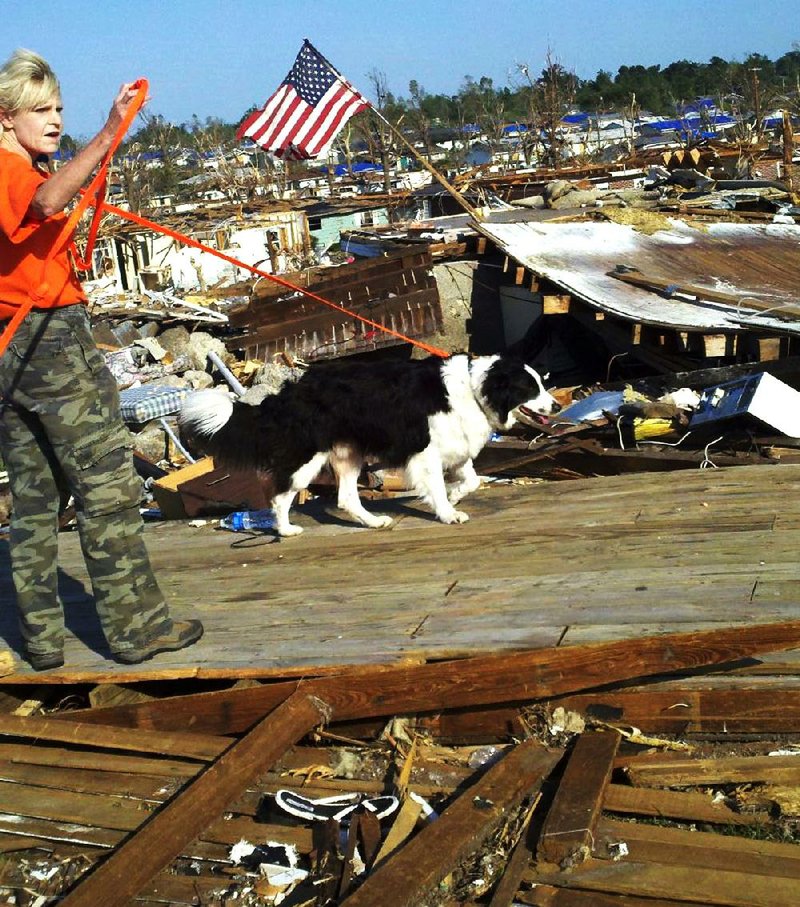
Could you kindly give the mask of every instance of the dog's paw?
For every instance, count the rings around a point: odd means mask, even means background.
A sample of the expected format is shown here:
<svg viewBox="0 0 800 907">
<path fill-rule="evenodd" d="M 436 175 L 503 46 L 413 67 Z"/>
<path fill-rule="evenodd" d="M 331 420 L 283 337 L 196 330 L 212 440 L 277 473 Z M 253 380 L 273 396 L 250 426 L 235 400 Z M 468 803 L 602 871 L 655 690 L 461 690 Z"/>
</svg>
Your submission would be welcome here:
<svg viewBox="0 0 800 907">
<path fill-rule="evenodd" d="M 453 510 L 453 511 L 443 515 L 439 515 L 439 519 L 444 523 L 448 524 L 461 523 L 467 522 L 469 519 L 469 515 L 463 511 Z"/>
<path fill-rule="evenodd" d="M 377 515 L 373 515 L 373 516 L 369 523 L 367 524 L 369 528 L 380 529 L 387 528 L 393 525 L 394 521 L 392 517 L 385 515 L 381 516 Z"/>
<path fill-rule="evenodd" d="M 301 534 L 304 530 L 301 526 L 294 524 L 287 524 L 287 525 L 278 529 L 278 532 L 281 537 L 289 537 Z"/>
</svg>

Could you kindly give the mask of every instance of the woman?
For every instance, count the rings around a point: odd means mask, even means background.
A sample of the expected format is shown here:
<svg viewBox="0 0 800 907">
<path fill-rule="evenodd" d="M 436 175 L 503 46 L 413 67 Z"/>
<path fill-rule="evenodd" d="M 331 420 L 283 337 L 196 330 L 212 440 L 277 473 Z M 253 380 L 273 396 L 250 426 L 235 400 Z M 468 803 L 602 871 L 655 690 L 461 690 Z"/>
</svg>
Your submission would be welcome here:
<svg viewBox="0 0 800 907">
<path fill-rule="evenodd" d="M 41 165 L 57 150 L 62 130 L 60 86 L 48 63 L 31 51 L 17 50 L 0 69 L 0 331 L 30 297 L 35 305 L 20 325 L 0 362 L 0 454 L 8 472 L 13 504 L 10 526 L 11 562 L 26 660 L 38 671 L 63 666 L 64 616 L 57 589 L 58 508 L 62 497 L 74 496 L 81 545 L 92 585 L 95 606 L 113 659 L 133 665 L 164 651 L 173 651 L 195 643 L 204 630 L 199 620 L 174 622 L 154 577 L 144 543 L 140 511 L 141 485 L 133 467 L 131 438 L 120 417 L 117 385 L 93 341 L 85 304 L 86 298 L 66 250 L 48 258 L 67 216 L 62 212 L 102 160 L 137 92 L 130 83 L 121 87 L 103 129 L 69 162 L 50 175 Z"/>
</svg>

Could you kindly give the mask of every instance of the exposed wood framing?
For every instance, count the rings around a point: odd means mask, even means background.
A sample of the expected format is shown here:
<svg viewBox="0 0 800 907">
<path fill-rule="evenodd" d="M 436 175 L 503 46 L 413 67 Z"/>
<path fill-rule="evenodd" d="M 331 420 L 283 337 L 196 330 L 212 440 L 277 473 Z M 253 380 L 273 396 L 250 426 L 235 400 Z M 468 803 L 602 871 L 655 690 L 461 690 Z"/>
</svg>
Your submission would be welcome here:
<svg viewBox="0 0 800 907">
<path fill-rule="evenodd" d="M 548 751 L 535 741 L 529 741 L 518 746 L 488 771 L 479 782 L 447 808 L 438 820 L 425 828 L 392 859 L 370 876 L 364 884 L 344 902 L 349 907 L 373 907 L 379 903 L 385 907 L 411 907 L 420 903 L 420 899 L 483 843 L 503 820 L 507 820 L 524 797 L 534 795 L 559 758 L 559 754 Z"/>
<path fill-rule="evenodd" d="M 571 310 L 572 297 L 568 294 L 547 294 L 542 296 L 543 302 L 543 315 L 565 314 L 569 314 Z"/>
<path fill-rule="evenodd" d="M 231 324 L 245 329 L 245 335 L 228 340 L 228 347 L 243 350 L 249 357 L 267 360 L 277 353 L 286 352 L 307 360 L 327 359 L 404 342 L 394 336 L 311 298 L 289 294 L 284 291 L 279 299 L 271 293 L 268 301 L 256 298 L 246 307 L 230 315 Z M 316 295 L 369 320 L 414 339 L 425 337 L 441 329 L 442 315 L 437 286 L 432 273 L 432 259 L 428 250 L 407 252 L 335 269 L 337 275 L 313 282 L 307 288 Z"/>
</svg>

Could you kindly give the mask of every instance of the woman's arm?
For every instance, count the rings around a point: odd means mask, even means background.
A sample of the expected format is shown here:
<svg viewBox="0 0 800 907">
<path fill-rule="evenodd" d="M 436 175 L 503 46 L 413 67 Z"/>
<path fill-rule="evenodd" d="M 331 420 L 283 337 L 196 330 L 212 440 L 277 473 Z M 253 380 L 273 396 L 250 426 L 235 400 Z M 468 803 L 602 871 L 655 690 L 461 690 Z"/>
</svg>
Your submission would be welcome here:
<svg viewBox="0 0 800 907">
<path fill-rule="evenodd" d="M 38 219 L 42 219 L 61 212 L 76 195 L 92 174 L 110 148 L 117 131 L 137 93 L 133 83 L 126 83 L 120 89 L 114 101 L 106 123 L 97 135 L 66 164 L 61 167 L 37 189 L 28 211 Z"/>
</svg>

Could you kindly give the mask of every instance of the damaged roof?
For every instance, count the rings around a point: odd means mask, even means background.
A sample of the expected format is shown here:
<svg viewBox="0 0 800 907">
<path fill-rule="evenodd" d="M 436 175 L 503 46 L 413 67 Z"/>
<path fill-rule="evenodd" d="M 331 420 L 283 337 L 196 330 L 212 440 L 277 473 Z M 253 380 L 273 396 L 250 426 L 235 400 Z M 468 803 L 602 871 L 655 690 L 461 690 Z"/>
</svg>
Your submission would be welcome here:
<svg viewBox="0 0 800 907">
<path fill-rule="evenodd" d="M 675 219 L 664 219 L 670 228 L 647 234 L 625 224 L 588 222 L 547 223 L 528 220 L 502 223 L 483 222 L 479 231 L 493 240 L 511 259 L 566 289 L 577 298 L 608 313 L 639 322 L 688 330 L 732 331 L 747 328 L 800 334 L 800 291 L 797 284 L 800 261 L 800 226 L 779 224 L 757 225 L 716 223 L 697 228 Z M 657 281 L 696 286 L 733 295 L 742 302 L 734 305 L 680 295 L 668 296 L 626 284 L 610 274 L 620 267 L 632 268 Z M 748 301 L 762 312 L 748 307 Z"/>
</svg>

